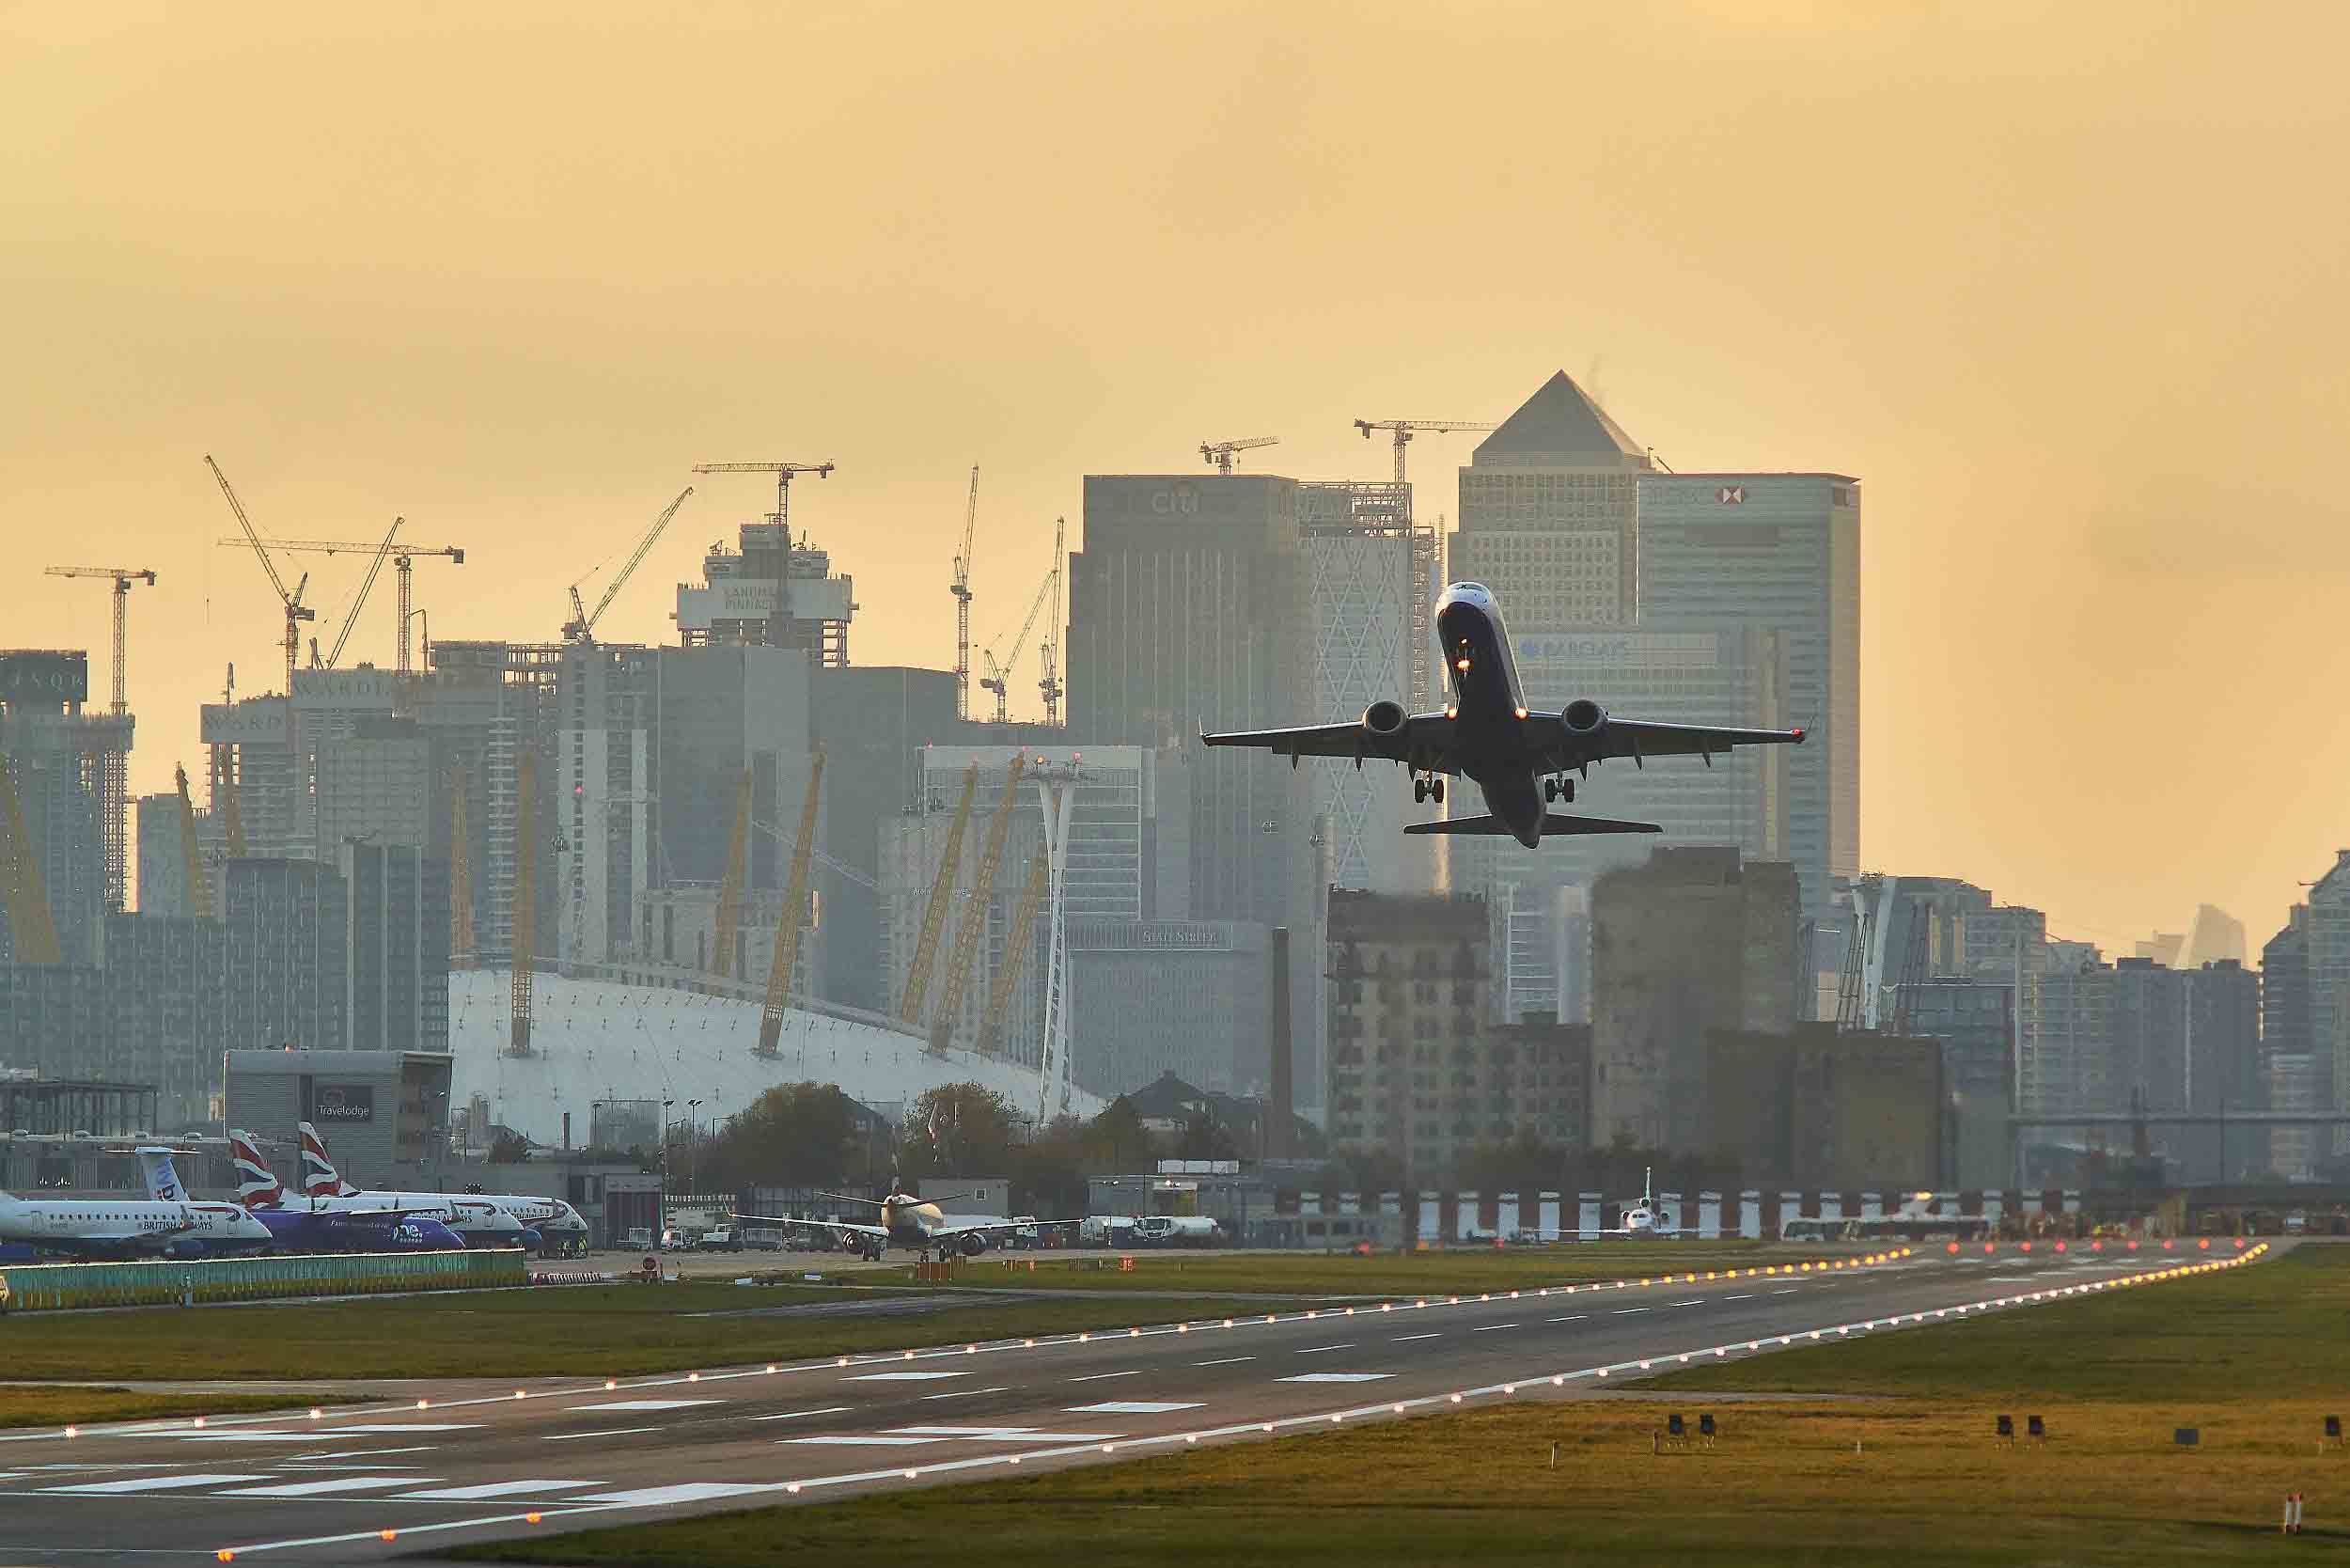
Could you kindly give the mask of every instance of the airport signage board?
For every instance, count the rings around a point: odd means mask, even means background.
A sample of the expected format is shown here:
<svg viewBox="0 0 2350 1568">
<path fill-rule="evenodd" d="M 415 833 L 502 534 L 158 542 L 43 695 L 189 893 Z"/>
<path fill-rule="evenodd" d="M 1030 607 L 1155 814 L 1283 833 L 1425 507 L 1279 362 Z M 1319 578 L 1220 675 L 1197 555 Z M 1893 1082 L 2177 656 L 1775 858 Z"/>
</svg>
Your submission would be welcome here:
<svg viewBox="0 0 2350 1568">
<path fill-rule="evenodd" d="M 80 651 L 29 651 L 0 652 L 0 701 L 45 704 L 86 701 L 88 693 L 87 654 Z"/>
<path fill-rule="evenodd" d="M 371 1123 L 374 1118 L 374 1085 L 321 1083 L 315 1086 L 311 1120 L 322 1125 L 352 1125 Z"/>
</svg>

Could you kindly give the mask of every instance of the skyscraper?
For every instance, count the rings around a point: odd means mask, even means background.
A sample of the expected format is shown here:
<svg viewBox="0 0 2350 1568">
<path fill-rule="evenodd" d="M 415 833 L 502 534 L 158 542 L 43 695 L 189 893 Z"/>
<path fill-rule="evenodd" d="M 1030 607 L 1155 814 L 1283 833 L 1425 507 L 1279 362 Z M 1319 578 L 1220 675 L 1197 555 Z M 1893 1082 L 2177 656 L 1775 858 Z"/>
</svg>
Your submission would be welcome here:
<svg viewBox="0 0 2350 1568">
<path fill-rule="evenodd" d="M 1798 870 L 1806 913 L 1818 920 L 1829 915 L 1833 880 L 1858 872 L 1859 734 L 1858 730 L 1859 494 L 1857 482 L 1841 474 L 1646 474 L 1638 480 L 1638 601 L 1643 625 L 1651 629 L 1745 627 L 1774 630 L 1781 639 L 1785 663 L 1784 713 L 1808 736 L 1787 758 L 1787 855 Z"/>
</svg>

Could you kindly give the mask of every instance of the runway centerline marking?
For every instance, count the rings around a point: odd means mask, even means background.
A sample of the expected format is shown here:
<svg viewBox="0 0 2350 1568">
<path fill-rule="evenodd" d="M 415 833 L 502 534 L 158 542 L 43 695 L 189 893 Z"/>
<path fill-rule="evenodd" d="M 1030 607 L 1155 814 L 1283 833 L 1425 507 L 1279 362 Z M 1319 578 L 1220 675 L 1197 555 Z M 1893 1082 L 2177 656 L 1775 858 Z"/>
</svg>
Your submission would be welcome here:
<svg viewBox="0 0 2350 1568">
<path fill-rule="evenodd" d="M 1773 1290 L 1769 1294 L 1778 1295 L 1797 1293 L 1801 1287 L 1787 1287 L 1787 1288 Z"/>
<path fill-rule="evenodd" d="M 1736 1294 L 1727 1295 L 1719 1298 L 1724 1301 L 1731 1301 L 1751 1299 L 1755 1298 L 1753 1292 Z"/>
<path fill-rule="evenodd" d="M 862 1382 L 874 1381 L 886 1382 L 932 1381 L 970 1375 L 969 1371 L 897 1371 L 863 1374 L 844 1380 Z"/>
<path fill-rule="evenodd" d="M 774 1421 L 799 1419 L 846 1412 L 855 1408 L 852 1406 L 834 1406 L 753 1417 L 753 1421 Z"/>
<path fill-rule="evenodd" d="M 1432 1332 L 1413 1335 L 1395 1337 L 1390 1342 L 1403 1342 L 1426 1340 L 1441 1337 L 1438 1333 Z"/>
<path fill-rule="evenodd" d="M 557 1441 L 658 1432 L 666 1428 L 658 1425 L 621 1429 L 606 1429 L 545 1435 L 541 1440 Z"/>
<path fill-rule="evenodd" d="M 277 1483 L 230 1488 L 212 1494 L 218 1497 L 295 1498 L 407 1486 L 439 1479 L 410 1476 L 371 1475 L 368 1476 L 350 1476 L 312 1482 Z"/>
<path fill-rule="evenodd" d="M 1562 1316 L 1552 1317 L 1544 1320 L 1553 1323 L 1561 1323 L 1586 1320 L 1590 1314 L 1571 1314 Z"/>
<path fill-rule="evenodd" d="M 1319 1354 L 1344 1348 L 1354 1348 L 1352 1342 L 1341 1342 L 1300 1349 L 1294 1353 L 1299 1355 Z"/>
<path fill-rule="evenodd" d="M 1395 1374 L 1382 1372 L 1314 1372 L 1278 1378 L 1277 1382 L 1320 1384 L 1341 1383 L 1349 1384 L 1383 1380 Z"/>
<path fill-rule="evenodd" d="M 1612 1310 L 1612 1315 L 1628 1315 L 1634 1313 L 1643 1312 L 1653 1309 L 1647 1307 L 1635 1307 Z"/>
<path fill-rule="evenodd" d="M 1070 1383 L 1078 1383 L 1142 1375 L 1144 1369 L 1132 1370 L 1083 1375 L 1067 1379 Z"/>
<path fill-rule="evenodd" d="M 1516 1323 L 1507 1323 L 1472 1327 L 1471 1332 L 1485 1332 L 1514 1328 L 1521 1325 Z"/>
<path fill-rule="evenodd" d="M 927 1402 L 964 1398 L 1011 1390 L 1012 1386 L 994 1386 L 986 1388 L 950 1390 L 947 1392 L 918 1397 Z M 841 1409 L 846 1409 L 851 1407 L 836 1407 Z"/>
<path fill-rule="evenodd" d="M 1194 1362 L 1195 1367 L 1208 1367 L 1254 1361 L 1255 1356 L 1237 1356 L 1212 1360 Z"/>
</svg>

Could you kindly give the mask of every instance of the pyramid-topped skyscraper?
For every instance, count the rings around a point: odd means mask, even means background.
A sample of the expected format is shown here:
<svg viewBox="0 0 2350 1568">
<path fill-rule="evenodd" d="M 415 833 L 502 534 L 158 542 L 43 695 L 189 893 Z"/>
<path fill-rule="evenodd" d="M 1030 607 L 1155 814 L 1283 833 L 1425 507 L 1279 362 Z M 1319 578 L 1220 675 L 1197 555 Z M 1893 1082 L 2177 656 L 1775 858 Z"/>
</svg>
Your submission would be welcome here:
<svg viewBox="0 0 2350 1568">
<path fill-rule="evenodd" d="M 1637 476 L 1653 467 L 1644 449 L 1561 369 L 1475 448 L 1471 463 L 1460 473 L 1460 530 L 1453 541 L 1453 577 L 1485 581 L 1502 591 L 1512 626 L 1611 626 L 1632 621 L 1637 601 Z"/>
</svg>

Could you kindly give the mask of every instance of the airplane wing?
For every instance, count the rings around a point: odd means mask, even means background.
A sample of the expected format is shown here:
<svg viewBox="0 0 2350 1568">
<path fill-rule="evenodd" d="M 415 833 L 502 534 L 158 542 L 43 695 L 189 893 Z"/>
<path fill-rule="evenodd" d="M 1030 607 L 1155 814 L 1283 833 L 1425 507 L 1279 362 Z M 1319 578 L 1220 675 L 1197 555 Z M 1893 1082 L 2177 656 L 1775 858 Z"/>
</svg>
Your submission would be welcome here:
<svg viewBox="0 0 2350 1568">
<path fill-rule="evenodd" d="M 1706 758 L 1728 754 L 1740 745 L 1801 745 L 1807 732 L 1802 729 L 1779 729 L 1705 726 L 1610 716 L 1592 735 L 1578 735 L 1559 722 L 1545 761 L 1557 771 L 1610 759 L 1629 759 L 1637 763 L 1649 758 L 1696 755 Z M 1562 721 L 1558 713 L 1534 713 L 1531 718 Z"/>
<path fill-rule="evenodd" d="M 734 1220 L 748 1223 L 779 1226 L 799 1226 L 824 1230 L 829 1231 L 888 1241 L 888 1233 L 884 1227 L 848 1222 L 758 1215 L 735 1212 L 729 1215 Z"/>
<path fill-rule="evenodd" d="M 1443 755 L 1449 751 L 1455 721 L 1439 713 L 1411 715 L 1392 732 L 1373 731 L 1358 721 L 1246 731 L 1201 733 L 1200 740 L 1208 745 L 1261 748 L 1294 759 L 1308 756 L 1418 762 L 1423 766 L 1440 766 Z"/>
<path fill-rule="evenodd" d="M 988 1234 L 1011 1231 L 1035 1227 L 1080 1224 L 1078 1219 L 985 1219 L 964 1224 L 943 1225 L 930 1233 L 935 1238 L 951 1238 L 968 1234 Z"/>
</svg>

